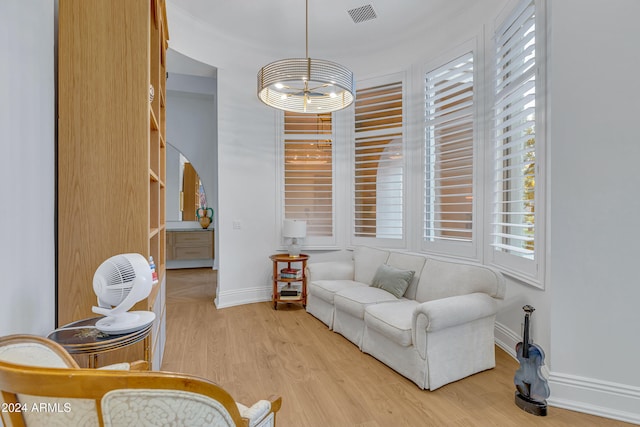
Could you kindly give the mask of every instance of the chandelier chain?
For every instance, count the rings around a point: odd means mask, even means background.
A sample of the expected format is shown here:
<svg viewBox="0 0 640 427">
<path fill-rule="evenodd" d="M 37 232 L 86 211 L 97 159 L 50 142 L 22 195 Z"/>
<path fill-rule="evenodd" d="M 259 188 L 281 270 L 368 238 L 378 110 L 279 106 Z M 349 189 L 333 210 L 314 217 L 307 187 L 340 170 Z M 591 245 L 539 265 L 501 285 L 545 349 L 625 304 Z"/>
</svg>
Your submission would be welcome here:
<svg viewBox="0 0 640 427">
<path fill-rule="evenodd" d="M 354 102 L 355 86 L 352 72 L 347 68 L 334 62 L 320 59 L 312 60 L 309 56 L 309 0 L 305 0 L 305 58 L 289 58 L 270 63 L 260 69 L 257 76 L 258 84 L 257 94 L 259 99 L 267 105 L 281 110 L 299 113 L 328 113 L 346 108 Z"/>
</svg>

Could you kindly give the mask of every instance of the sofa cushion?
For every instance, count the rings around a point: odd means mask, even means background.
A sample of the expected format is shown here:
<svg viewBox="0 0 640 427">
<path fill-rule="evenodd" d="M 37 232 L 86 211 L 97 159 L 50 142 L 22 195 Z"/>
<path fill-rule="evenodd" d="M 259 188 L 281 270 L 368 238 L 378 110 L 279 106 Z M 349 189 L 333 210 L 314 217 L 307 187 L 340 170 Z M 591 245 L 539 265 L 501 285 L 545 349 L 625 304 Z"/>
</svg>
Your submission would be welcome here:
<svg viewBox="0 0 640 427">
<path fill-rule="evenodd" d="M 371 286 L 375 288 L 383 289 L 398 298 L 402 297 L 407 289 L 413 278 L 415 271 L 409 270 L 402 270 L 386 264 L 382 264 L 377 270 L 372 281 Z"/>
<path fill-rule="evenodd" d="M 404 296 L 410 299 L 415 299 L 415 294 L 420 276 L 426 261 L 426 257 L 421 255 L 415 255 L 398 252 L 391 252 L 387 261 L 387 264 L 400 269 L 407 270 L 411 270 L 415 272 L 412 280 L 410 283 L 408 288 L 404 294 Z"/>
<path fill-rule="evenodd" d="M 427 260 L 419 281 L 416 293 L 415 300 L 422 302 L 479 292 L 485 293 L 496 299 L 503 299 L 506 285 L 504 277 L 494 269 L 486 266 L 459 262 L 430 259 Z"/>
<path fill-rule="evenodd" d="M 334 296 L 336 292 L 349 288 L 360 287 L 368 287 L 367 285 L 351 280 L 318 280 L 312 282 L 309 286 L 309 293 L 313 294 L 314 296 L 327 302 L 333 305 L 334 303 Z"/>
<path fill-rule="evenodd" d="M 366 328 L 370 328 L 375 330 L 400 346 L 407 347 L 412 345 L 412 320 L 414 308 L 420 304 L 414 300 L 404 299 L 393 303 L 384 303 L 367 306 L 365 310 L 365 322 Z"/>
<path fill-rule="evenodd" d="M 378 267 L 386 262 L 389 256 L 389 251 L 363 246 L 359 246 L 354 249 L 353 260 L 354 258 L 354 281 L 370 285 Z"/>
<path fill-rule="evenodd" d="M 365 286 L 363 287 L 354 287 L 342 290 L 336 293 L 334 299 L 335 309 L 349 314 L 355 318 L 364 319 L 364 310 L 367 305 L 393 301 L 398 301 L 398 299 L 388 292 L 382 289 Z"/>
</svg>

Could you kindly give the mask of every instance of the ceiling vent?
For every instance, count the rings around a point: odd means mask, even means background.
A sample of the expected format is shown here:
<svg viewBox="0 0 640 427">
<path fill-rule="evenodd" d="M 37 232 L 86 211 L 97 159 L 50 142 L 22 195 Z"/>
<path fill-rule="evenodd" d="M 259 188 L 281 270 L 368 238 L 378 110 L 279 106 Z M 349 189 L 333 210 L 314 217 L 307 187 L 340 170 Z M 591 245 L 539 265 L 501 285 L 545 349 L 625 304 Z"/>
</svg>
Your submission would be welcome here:
<svg viewBox="0 0 640 427">
<path fill-rule="evenodd" d="M 348 12 L 355 24 L 359 23 L 377 18 L 377 15 L 371 4 L 369 4 L 360 7 L 348 10 Z"/>
</svg>

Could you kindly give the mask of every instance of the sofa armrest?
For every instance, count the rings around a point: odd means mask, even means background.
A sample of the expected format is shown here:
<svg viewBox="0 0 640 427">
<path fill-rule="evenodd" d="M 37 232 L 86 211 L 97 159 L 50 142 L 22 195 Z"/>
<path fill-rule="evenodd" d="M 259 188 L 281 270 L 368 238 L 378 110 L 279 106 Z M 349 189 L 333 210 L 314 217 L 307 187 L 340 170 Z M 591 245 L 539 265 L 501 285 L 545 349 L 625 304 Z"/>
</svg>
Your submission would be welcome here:
<svg viewBox="0 0 640 427">
<path fill-rule="evenodd" d="M 433 332 L 460 325 L 497 314 L 498 302 L 485 293 L 474 293 L 464 295 L 445 298 L 424 302 L 416 307 L 413 312 L 412 327 L 413 340 L 422 358 L 426 357 L 426 337 L 427 333 Z"/>
<path fill-rule="evenodd" d="M 354 276 L 354 266 L 353 261 L 329 261 L 327 262 L 319 262 L 307 264 L 305 273 L 307 278 L 308 283 L 317 280 L 353 280 Z"/>
<path fill-rule="evenodd" d="M 415 308 L 413 315 L 413 324 L 414 330 L 423 330 L 430 332 L 444 329 L 496 314 L 497 310 L 497 302 L 491 297 L 483 293 L 475 293 L 465 295 L 450 297 L 426 302 L 419 305 Z"/>
</svg>

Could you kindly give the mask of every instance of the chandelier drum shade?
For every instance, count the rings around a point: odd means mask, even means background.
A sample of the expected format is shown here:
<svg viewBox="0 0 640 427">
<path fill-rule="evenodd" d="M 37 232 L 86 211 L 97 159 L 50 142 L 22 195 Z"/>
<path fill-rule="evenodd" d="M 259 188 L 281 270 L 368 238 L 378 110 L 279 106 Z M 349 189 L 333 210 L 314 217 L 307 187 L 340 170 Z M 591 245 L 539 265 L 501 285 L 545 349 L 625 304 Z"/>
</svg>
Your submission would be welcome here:
<svg viewBox="0 0 640 427">
<path fill-rule="evenodd" d="M 309 57 L 308 48 L 308 0 L 306 0 L 306 58 L 295 58 L 278 60 L 267 65 L 260 69 L 257 76 L 257 92 L 259 99 L 267 105 L 281 110 L 300 113 L 320 113 L 336 111 L 347 107 L 352 104 L 354 100 L 355 86 L 353 74 L 349 69 L 335 62 L 319 59 L 313 59 Z"/>
<path fill-rule="evenodd" d="M 306 58 L 294 58 L 276 61 L 265 66 L 258 72 L 258 96 L 262 102 L 272 107 L 287 111 L 312 113 L 333 112 L 347 107 L 354 101 L 354 81 L 352 72 L 342 65 L 326 60 Z"/>
</svg>

